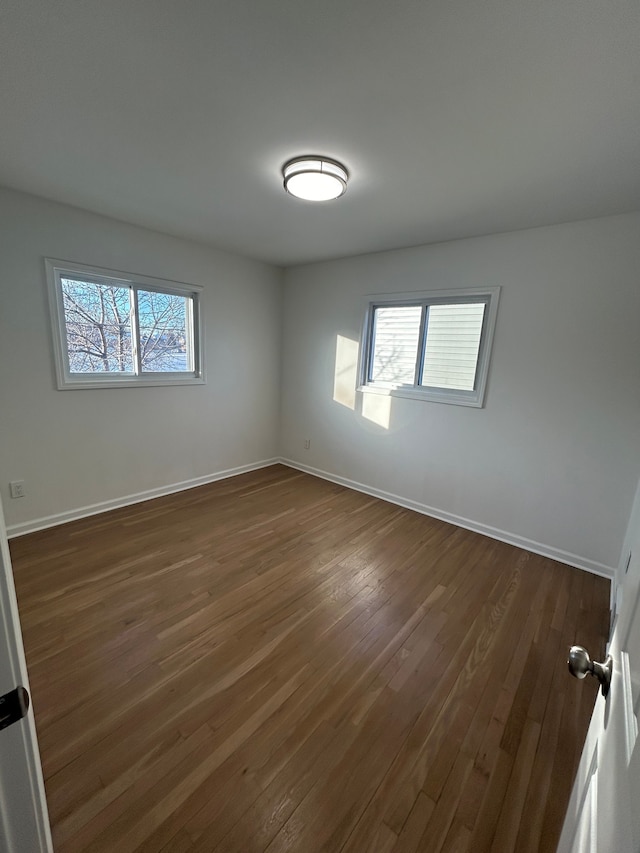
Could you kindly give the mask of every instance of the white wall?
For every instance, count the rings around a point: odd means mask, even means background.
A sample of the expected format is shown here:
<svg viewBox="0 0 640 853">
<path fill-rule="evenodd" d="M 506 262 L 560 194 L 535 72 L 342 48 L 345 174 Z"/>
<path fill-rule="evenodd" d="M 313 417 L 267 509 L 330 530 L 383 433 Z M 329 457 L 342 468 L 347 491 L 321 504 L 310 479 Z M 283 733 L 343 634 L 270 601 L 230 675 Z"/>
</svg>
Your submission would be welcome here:
<svg viewBox="0 0 640 853">
<path fill-rule="evenodd" d="M 640 362 L 638 355 L 640 303 L 640 215 L 636 214 L 372 255 L 287 270 L 283 308 L 280 270 L 206 247 L 16 192 L 0 189 L 0 483 L 8 526 L 16 533 L 36 520 L 75 511 L 268 460 L 280 453 L 292 462 L 396 496 L 405 502 L 592 569 L 605 570 L 618 565 L 625 528 L 640 472 Z M 43 259 L 47 256 L 202 285 L 206 332 L 206 386 L 56 391 Z M 495 285 L 503 286 L 485 409 L 480 410 L 397 398 L 378 398 L 355 393 L 354 357 L 368 293 Z M 8 497 L 8 481 L 24 478 L 28 497 L 16 500 Z M 278 406 L 282 313 L 284 319 L 280 424 Z M 341 373 L 336 383 L 336 345 L 340 335 Z"/>
<path fill-rule="evenodd" d="M 12 191 L 0 190 L 0 482 L 8 527 L 19 531 L 27 522 L 178 483 L 275 457 L 279 422 L 279 384 L 281 296 L 281 270 L 203 246 Z M 47 256 L 125 271 L 203 285 L 207 385 L 60 391 L 56 388 L 43 258 Z M 7 483 L 15 479 L 25 479 L 27 497 L 10 500 Z"/>
<path fill-rule="evenodd" d="M 626 525 L 640 471 L 640 213 L 372 255 L 288 269 L 285 275 L 281 453 L 292 462 L 398 496 L 408 503 L 584 567 L 606 572 L 618 565 Z M 479 409 L 355 393 L 352 351 L 360 336 L 367 294 L 502 285 L 502 290 L 485 408 Z M 341 353 L 340 375 L 336 383 L 336 342 Z M 310 450 L 303 450 L 304 438 L 311 438 Z"/>
</svg>

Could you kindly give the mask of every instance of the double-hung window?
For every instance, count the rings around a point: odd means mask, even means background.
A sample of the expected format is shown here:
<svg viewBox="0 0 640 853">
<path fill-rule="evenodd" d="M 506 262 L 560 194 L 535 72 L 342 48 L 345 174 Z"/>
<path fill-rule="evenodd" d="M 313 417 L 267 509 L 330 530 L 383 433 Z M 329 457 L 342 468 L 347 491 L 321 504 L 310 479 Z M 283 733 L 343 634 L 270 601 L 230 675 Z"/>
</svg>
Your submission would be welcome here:
<svg viewBox="0 0 640 853">
<path fill-rule="evenodd" d="M 125 274 L 79 264 L 47 260 L 46 267 L 50 296 L 58 388 L 63 389 L 199 383 L 204 382 L 201 323 L 200 287 L 142 276 Z"/>
<path fill-rule="evenodd" d="M 496 287 L 479 291 L 464 290 L 410 294 L 375 298 L 369 303 L 364 330 L 360 377 L 360 390 L 477 407 L 483 406 L 500 289 Z"/>
</svg>

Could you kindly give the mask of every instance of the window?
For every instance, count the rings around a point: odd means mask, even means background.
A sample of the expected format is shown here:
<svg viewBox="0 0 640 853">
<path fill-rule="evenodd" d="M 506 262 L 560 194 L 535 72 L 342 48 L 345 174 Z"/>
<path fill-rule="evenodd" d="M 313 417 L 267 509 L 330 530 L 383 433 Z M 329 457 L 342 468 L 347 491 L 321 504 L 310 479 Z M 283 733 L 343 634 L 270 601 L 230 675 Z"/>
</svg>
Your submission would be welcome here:
<svg viewBox="0 0 640 853">
<path fill-rule="evenodd" d="M 200 325 L 200 288 L 142 276 L 132 276 L 83 265 L 47 260 L 46 267 L 50 293 L 58 385 L 59 389 L 110 387 L 129 385 L 188 384 L 203 382 L 203 358 Z"/>
<path fill-rule="evenodd" d="M 483 406 L 493 332 L 495 324 L 500 287 L 481 291 L 453 291 L 411 294 L 400 297 L 380 297 L 369 303 L 365 325 L 360 390 L 479 407 Z"/>
</svg>

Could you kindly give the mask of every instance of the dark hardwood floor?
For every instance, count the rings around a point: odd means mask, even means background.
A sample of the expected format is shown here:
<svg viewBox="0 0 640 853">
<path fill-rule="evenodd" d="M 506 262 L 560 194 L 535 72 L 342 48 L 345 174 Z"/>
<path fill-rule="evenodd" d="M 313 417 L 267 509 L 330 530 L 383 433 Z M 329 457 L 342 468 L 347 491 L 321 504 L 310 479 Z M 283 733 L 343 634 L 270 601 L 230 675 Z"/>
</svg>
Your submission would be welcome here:
<svg viewBox="0 0 640 853">
<path fill-rule="evenodd" d="M 575 640 L 602 655 L 608 624 L 609 582 L 578 570 L 278 465 L 256 472 L 12 540 L 11 547 L 56 853 L 233 853 L 365 853 L 554 851 L 598 685 L 569 678 L 565 658 Z"/>
</svg>

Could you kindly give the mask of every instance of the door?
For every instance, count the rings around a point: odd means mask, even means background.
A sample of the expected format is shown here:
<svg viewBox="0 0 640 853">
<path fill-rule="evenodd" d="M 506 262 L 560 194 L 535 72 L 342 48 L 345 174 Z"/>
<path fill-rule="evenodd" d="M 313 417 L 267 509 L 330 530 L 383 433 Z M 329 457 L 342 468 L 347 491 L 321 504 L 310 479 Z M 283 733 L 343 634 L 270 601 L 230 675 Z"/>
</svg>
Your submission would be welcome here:
<svg viewBox="0 0 640 853">
<path fill-rule="evenodd" d="M 52 853 L 52 845 L 32 708 L 25 717 L 0 731 L 0 853 Z M 4 519 L 0 502 L 0 634 L 0 697 L 20 684 L 29 689 Z"/>
<path fill-rule="evenodd" d="M 639 485 L 623 552 L 617 611 L 609 650 L 614 660 L 610 691 L 606 700 L 600 692 L 596 703 L 557 853 L 640 853 L 640 748 L 638 734 L 638 715 L 640 708 L 640 489 Z"/>
</svg>

